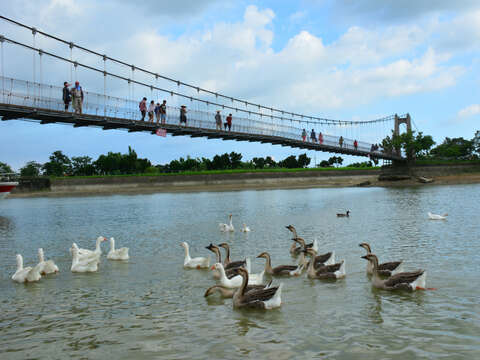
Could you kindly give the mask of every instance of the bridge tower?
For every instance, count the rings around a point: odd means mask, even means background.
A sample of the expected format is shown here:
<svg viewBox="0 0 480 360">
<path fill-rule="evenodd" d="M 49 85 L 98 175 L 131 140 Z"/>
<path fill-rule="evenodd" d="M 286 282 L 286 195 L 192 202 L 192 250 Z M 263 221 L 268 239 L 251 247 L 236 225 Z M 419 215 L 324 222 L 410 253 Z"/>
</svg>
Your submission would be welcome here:
<svg viewBox="0 0 480 360">
<path fill-rule="evenodd" d="M 411 123 L 411 118 L 409 114 L 407 113 L 405 117 L 400 117 L 396 114 L 395 114 L 394 135 L 399 137 L 400 133 L 400 129 L 399 129 L 401 124 L 405 124 L 408 132 L 412 130 Z M 401 156 L 401 150 L 400 148 L 396 148 L 397 155 Z M 414 154 L 412 153 L 410 157 L 412 159 L 414 158 Z"/>
</svg>

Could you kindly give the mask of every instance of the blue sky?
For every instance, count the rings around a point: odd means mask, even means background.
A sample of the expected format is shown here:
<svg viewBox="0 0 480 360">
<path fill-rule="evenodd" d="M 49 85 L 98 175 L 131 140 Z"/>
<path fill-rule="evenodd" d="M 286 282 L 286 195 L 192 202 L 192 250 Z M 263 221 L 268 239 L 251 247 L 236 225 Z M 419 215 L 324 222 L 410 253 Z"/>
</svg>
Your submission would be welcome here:
<svg viewBox="0 0 480 360">
<path fill-rule="evenodd" d="M 446 136 L 472 138 L 479 128 L 480 110 L 479 88 L 480 82 L 480 3 L 476 1 L 355 1 L 351 0 L 249 1 L 206 0 L 144 1 L 139 5 L 126 0 L 84 1 L 58 0 L 19 1 L 3 4 L 1 14 L 95 50 L 174 78 L 243 99 L 309 115 L 348 120 L 368 120 L 396 113 L 410 113 L 417 129 L 441 142 Z M 203 157 L 234 151 L 242 153 L 245 159 L 269 155 L 278 160 L 292 154 L 297 155 L 305 151 L 270 145 L 183 137 L 162 138 L 145 134 L 72 127 L 61 125 L 41 125 L 20 121 L 0 122 L 0 160 L 18 169 L 28 161 L 45 162 L 53 151 L 61 150 L 69 156 L 87 155 L 95 159 L 107 151 L 126 152 L 129 145 L 156 164 L 165 163 L 182 156 Z M 22 58 L 5 49 L 5 76 L 30 80 L 31 57 Z M 389 128 L 367 128 L 362 130 L 326 129 L 334 135 L 347 135 L 374 142 L 379 141 Z M 52 64 L 44 68 L 44 82 L 58 86 L 68 75 L 68 68 Z M 29 42 L 32 34 L 0 21 L 0 34 Z M 98 91 L 104 81 L 86 76 L 82 82 L 85 89 Z M 39 40 L 39 47 L 63 52 L 48 42 Z M 316 153 L 317 162 L 332 155 L 327 153 Z M 125 89 L 117 89 L 118 96 L 127 96 Z M 348 158 L 346 162 L 363 161 L 363 158 Z"/>
</svg>

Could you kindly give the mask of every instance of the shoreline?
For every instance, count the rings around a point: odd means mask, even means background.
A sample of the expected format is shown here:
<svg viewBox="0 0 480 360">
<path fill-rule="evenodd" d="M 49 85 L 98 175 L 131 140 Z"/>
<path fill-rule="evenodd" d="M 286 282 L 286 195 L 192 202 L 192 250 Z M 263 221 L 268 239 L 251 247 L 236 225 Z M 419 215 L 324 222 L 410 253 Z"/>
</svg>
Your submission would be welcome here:
<svg viewBox="0 0 480 360">
<path fill-rule="evenodd" d="M 17 192 L 9 194 L 10 198 L 68 197 L 106 196 L 111 195 L 134 195 L 160 193 L 218 192 L 227 191 L 262 190 L 287 189 L 328 188 L 351 187 L 383 187 L 387 188 L 466 184 L 480 184 L 480 172 L 474 173 L 451 174 L 433 177 L 434 181 L 430 183 L 422 183 L 414 178 L 396 181 L 378 181 L 378 174 L 344 175 L 331 174 L 317 177 L 309 176 L 305 177 L 301 176 L 276 177 L 272 178 L 264 177 L 233 179 L 200 180 L 180 181 L 172 181 L 157 183 L 142 183 L 131 181 L 127 183 L 96 184 L 57 184 L 53 185 L 51 190 Z"/>
</svg>

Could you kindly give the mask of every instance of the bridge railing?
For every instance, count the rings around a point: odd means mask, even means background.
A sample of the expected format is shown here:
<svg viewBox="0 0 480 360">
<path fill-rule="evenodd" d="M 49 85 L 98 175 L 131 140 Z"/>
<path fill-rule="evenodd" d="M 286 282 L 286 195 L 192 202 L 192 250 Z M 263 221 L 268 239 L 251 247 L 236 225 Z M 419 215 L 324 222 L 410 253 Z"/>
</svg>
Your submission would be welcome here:
<svg viewBox="0 0 480 360">
<path fill-rule="evenodd" d="M 1 94 L 0 101 L 5 104 L 30 107 L 54 111 L 64 111 L 64 105 L 62 97 L 62 87 L 3 77 L 0 77 Z M 106 117 L 113 121 L 117 119 L 141 122 L 141 116 L 138 106 L 138 102 L 122 98 L 84 91 L 84 99 L 81 111 L 85 114 Z M 272 121 L 268 121 L 269 115 L 264 115 L 265 120 L 260 120 L 247 117 L 233 116 L 231 132 L 255 135 L 272 136 L 300 141 L 302 131 L 300 127 Z M 210 130 L 216 130 L 215 114 L 217 109 L 210 111 L 191 109 L 187 107 L 187 127 Z M 323 139 L 322 145 L 338 148 L 370 152 L 371 144 L 357 140 L 357 147 L 355 148 L 353 139 L 344 138 L 342 146 L 338 145 L 340 137 L 322 133 Z M 179 125 L 180 107 L 167 106 L 166 125 Z M 222 133 L 224 124 L 226 120 L 226 114 L 222 113 Z M 307 128 L 306 142 L 310 141 L 310 132 Z M 382 151 L 378 150 L 371 154 L 381 155 Z M 316 131 L 317 140 L 320 132 Z M 70 104 L 69 111 L 73 111 Z M 147 115 L 145 121 L 149 121 Z"/>
</svg>

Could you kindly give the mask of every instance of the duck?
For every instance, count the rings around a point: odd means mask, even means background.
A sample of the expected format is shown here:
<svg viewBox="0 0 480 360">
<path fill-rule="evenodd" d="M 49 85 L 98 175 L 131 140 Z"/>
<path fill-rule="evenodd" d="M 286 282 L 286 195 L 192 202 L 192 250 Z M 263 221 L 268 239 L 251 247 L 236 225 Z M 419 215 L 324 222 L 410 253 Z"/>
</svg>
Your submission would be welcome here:
<svg viewBox="0 0 480 360">
<path fill-rule="evenodd" d="M 248 227 L 244 222 L 240 231 L 243 232 L 249 232 L 251 231 L 249 227 Z"/>
<path fill-rule="evenodd" d="M 235 261 L 231 261 L 230 256 L 230 248 L 228 244 L 226 243 L 220 243 L 222 244 L 218 244 L 218 246 L 224 248 L 226 252 L 226 254 L 225 259 L 223 263 L 224 267 L 226 270 L 239 267 L 242 266 L 246 266 L 246 260 Z"/>
<path fill-rule="evenodd" d="M 378 259 L 376 255 L 372 254 L 368 254 L 361 257 L 367 260 L 372 263 L 373 270 L 372 279 L 372 286 L 379 289 L 388 290 L 404 290 L 408 291 L 423 290 L 425 289 L 426 279 L 426 274 L 425 270 L 419 270 L 411 272 L 403 272 L 393 275 L 387 279 L 381 279 L 378 272 Z"/>
<path fill-rule="evenodd" d="M 79 257 L 78 247 L 71 247 L 72 256 L 72 260 L 71 271 L 74 272 L 96 272 L 98 269 L 98 260 L 96 256 L 91 256 Z"/>
<path fill-rule="evenodd" d="M 208 269 L 210 264 L 210 257 L 199 257 L 191 258 L 189 252 L 189 246 L 187 242 L 183 242 L 179 245 L 181 246 L 185 249 L 184 268 L 197 269 Z"/>
<path fill-rule="evenodd" d="M 16 282 L 20 283 L 33 282 L 39 281 L 41 278 L 40 269 L 41 271 L 42 265 L 38 264 L 34 267 L 23 267 L 23 259 L 22 255 L 18 254 L 16 255 L 17 271 L 12 275 L 11 279 Z"/>
<path fill-rule="evenodd" d="M 273 276 L 295 276 L 295 275 L 299 269 L 300 265 L 280 265 L 274 268 L 272 268 L 271 263 L 271 258 L 268 252 L 263 252 L 256 257 L 258 258 L 262 258 L 266 259 L 265 268 L 265 273 L 270 275 Z"/>
<path fill-rule="evenodd" d="M 207 297 L 218 292 L 223 298 L 232 298 L 234 294 L 237 289 L 233 289 L 225 288 L 220 285 L 214 285 L 210 287 L 209 287 L 204 294 L 204 297 Z M 271 285 L 272 281 L 265 285 L 247 285 L 246 289 L 247 293 L 248 291 L 264 289 L 269 288 Z"/>
<path fill-rule="evenodd" d="M 378 265 L 377 271 L 379 275 L 384 276 L 390 276 L 396 273 L 403 271 L 403 260 L 398 261 L 390 262 L 383 263 Z M 358 245 L 363 248 L 367 251 L 367 255 L 372 253 L 370 245 L 364 242 Z M 368 276 L 373 274 L 373 264 L 369 261 L 367 264 L 367 271 Z"/>
<path fill-rule="evenodd" d="M 129 258 L 129 248 L 125 247 L 119 248 L 120 249 L 115 249 L 115 240 L 112 236 L 109 241 L 110 243 L 110 249 L 107 255 L 107 259 L 112 260 L 128 260 Z"/>
<path fill-rule="evenodd" d="M 335 263 L 335 253 L 334 251 L 323 254 L 315 256 L 315 267 L 322 265 L 330 265 Z M 313 249 L 317 254 L 318 252 L 318 242 L 315 238 L 314 243 L 305 245 L 305 241 L 301 238 L 292 239 L 292 240 L 300 244 L 300 248 L 305 249 L 309 248 Z M 304 251 L 301 252 L 304 254 Z M 308 260 L 306 263 L 308 264 Z"/>
<path fill-rule="evenodd" d="M 71 255 L 73 256 L 73 250 L 75 249 L 77 250 L 77 254 L 80 260 L 81 259 L 85 259 L 83 260 L 92 259 L 96 259 L 98 263 L 100 260 L 100 256 L 94 253 L 88 253 L 81 255 L 80 256 L 79 250 L 80 250 L 78 246 L 75 242 L 73 242 L 71 247 L 69 250 Z"/>
<path fill-rule="evenodd" d="M 220 231 L 225 232 L 232 232 L 235 230 L 234 227 L 232 223 L 232 214 L 229 214 L 229 224 L 221 223 L 219 223 L 219 225 Z"/>
<path fill-rule="evenodd" d="M 45 275 L 59 272 L 59 268 L 58 267 L 53 261 L 54 260 L 49 260 L 45 261 L 44 258 L 44 253 L 43 248 L 39 248 L 38 251 L 39 262 L 40 268 L 40 273 L 41 275 Z"/>
<path fill-rule="evenodd" d="M 242 281 L 242 277 L 239 275 L 234 276 L 230 279 L 226 277 L 225 273 L 225 269 L 221 263 L 215 263 L 210 269 L 219 271 L 220 275 L 220 279 L 218 281 L 219 285 L 226 288 L 237 288 L 241 286 Z M 257 280 L 251 279 L 248 285 L 259 285 L 263 284 L 261 282 L 257 282 Z M 236 270 L 237 272 L 241 269 L 244 269 L 242 268 L 237 268 Z"/>
<path fill-rule="evenodd" d="M 312 244 L 305 245 L 305 242 L 303 240 L 303 247 L 301 243 L 300 245 L 302 246 L 298 247 L 296 245 L 297 242 L 292 243 L 292 245 L 290 249 L 290 254 L 293 256 L 298 256 L 303 251 L 304 247 L 305 246 L 310 246 L 314 245 Z M 294 240 L 298 238 L 297 232 L 294 226 L 293 225 L 289 225 L 285 227 L 292 232 L 293 236 L 292 240 Z"/>
<path fill-rule="evenodd" d="M 316 252 L 312 249 L 308 249 L 304 251 L 311 256 L 308 266 L 307 270 L 307 274 L 308 278 L 313 279 L 320 279 L 324 280 L 331 279 L 340 279 L 346 277 L 345 266 L 345 260 L 342 260 L 341 262 L 330 265 L 322 265 L 315 268 L 315 262 Z"/>
<path fill-rule="evenodd" d="M 236 309 L 242 308 L 247 309 L 256 309 L 267 310 L 277 308 L 281 306 L 281 295 L 283 284 L 281 284 L 277 287 L 270 287 L 265 289 L 253 290 L 247 292 L 247 286 L 249 282 L 249 276 L 247 271 L 243 268 L 239 268 L 239 272 L 242 279 L 242 283 L 239 289 L 233 294 L 233 308 Z"/>
<path fill-rule="evenodd" d="M 221 253 L 219 247 L 210 243 L 211 244 L 205 248 L 213 252 L 216 256 L 216 262 L 218 263 L 222 263 L 221 258 Z M 234 268 L 226 270 L 225 271 L 227 278 L 231 278 L 234 276 L 238 275 L 238 274 Z M 220 273 L 216 270 L 212 270 L 212 275 L 215 280 L 219 280 L 220 278 Z"/>
<path fill-rule="evenodd" d="M 99 236 L 96 240 L 96 245 L 95 250 L 84 249 L 82 248 L 78 248 L 78 256 L 81 258 L 85 256 L 96 256 L 99 260 L 102 253 L 101 247 L 100 246 L 101 242 L 108 240 L 107 239 L 107 238 L 103 236 Z"/>
<path fill-rule="evenodd" d="M 444 215 L 433 214 L 430 212 L 428 212 L 428 216 L 430 220 L 446 220 L 446 218 L 448 215 L 448 213 L 442 214 Z"/>
<path fill-rule="evenodd" d="M 347 209 L 346 213 L 337 213 L 336 216 L 339 217 L 349 217 L 350 211 L 348 210 Z"/>
</svg>

